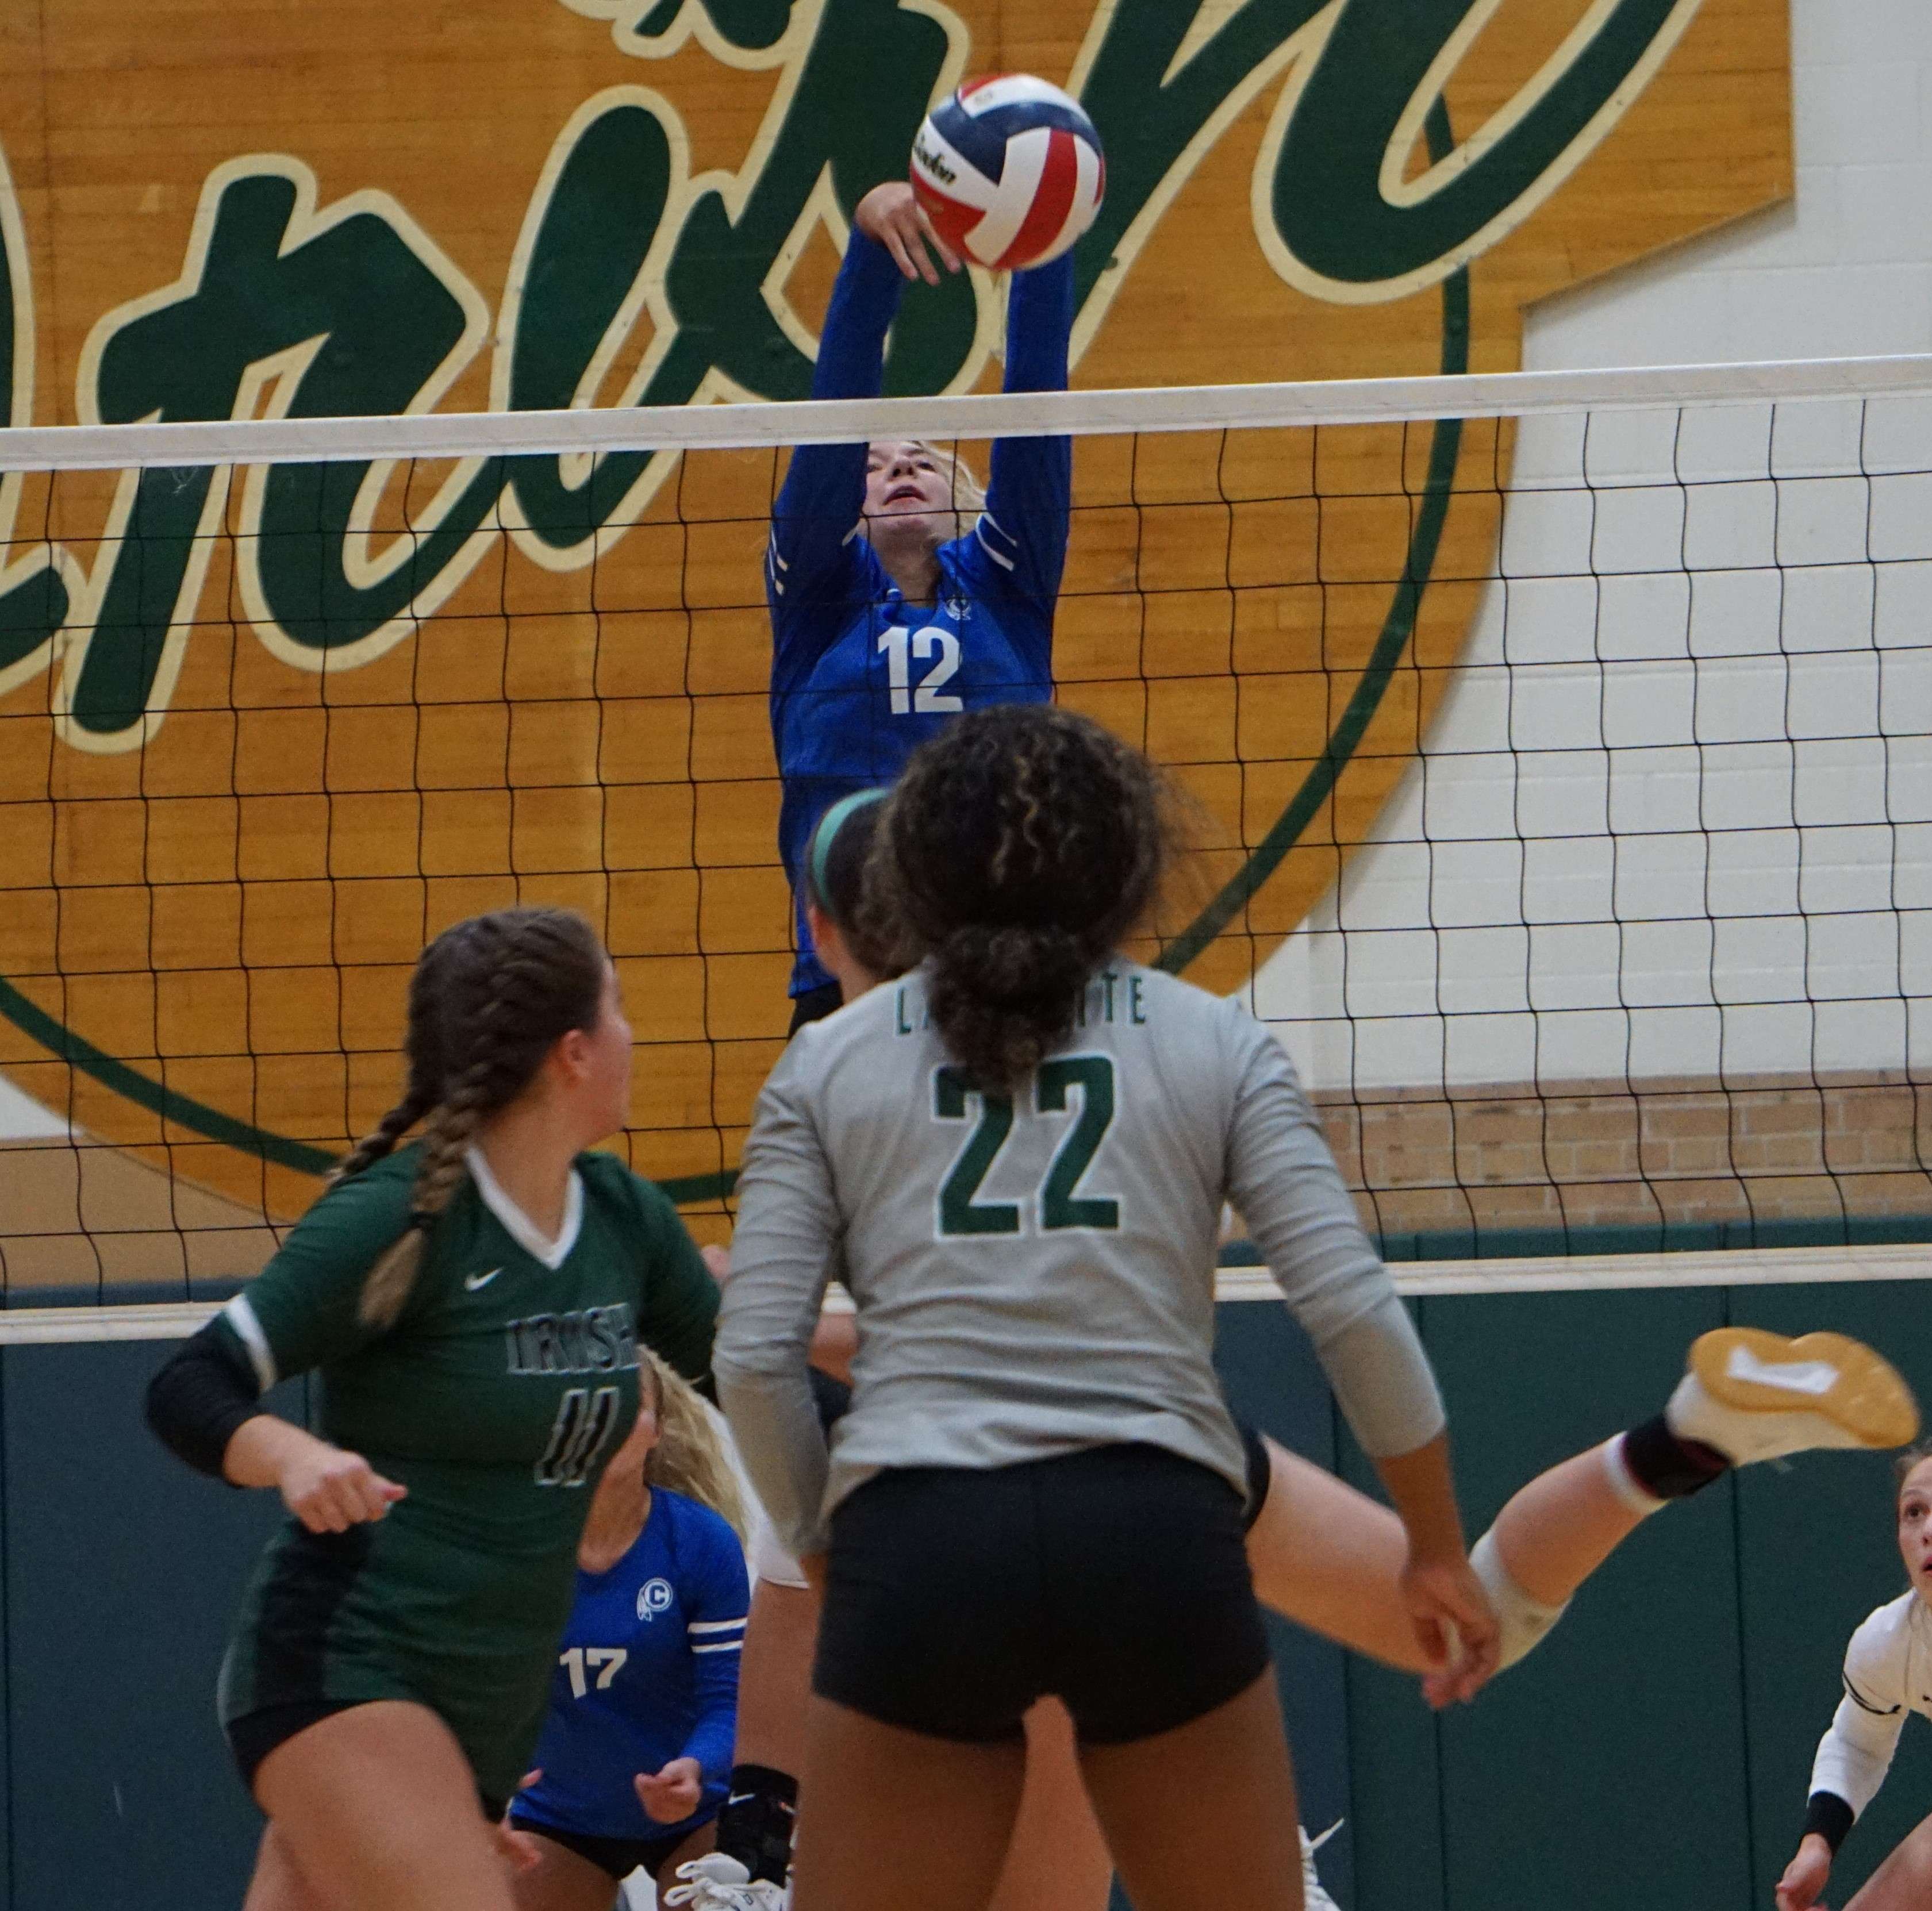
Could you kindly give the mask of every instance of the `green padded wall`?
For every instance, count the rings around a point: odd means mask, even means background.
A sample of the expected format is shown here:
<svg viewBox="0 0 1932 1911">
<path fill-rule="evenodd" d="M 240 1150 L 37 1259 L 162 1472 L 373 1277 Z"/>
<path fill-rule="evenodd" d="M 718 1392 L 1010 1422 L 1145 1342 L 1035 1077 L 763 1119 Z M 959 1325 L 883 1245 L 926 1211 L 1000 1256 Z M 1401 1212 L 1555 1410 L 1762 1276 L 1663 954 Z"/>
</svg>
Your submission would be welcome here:
<svg viewBox="0 0 1932 1911">
<path fill-rule="evenodd" d="M 1587 1587 L 1545 1646 L 1466 1710 L 1438 1719 L 1403 1679 L 1280 1628 L 1277 1661 L 1311 1821 L 1346 1812 L 1345 1832 L 1322 1857 L 1323 1876 L 1346 1911 L 1625 1911 L 1633 1904 L 1757 1911 L 1794 1845 L 1813 1748 L 1836 1700 L 1838 1664 L 1851 1627 L 1904 1583 L 1892 1544 L 1888 1462 L 1872 1455 L 1822 1454 L 1752 1471 L 1647 1522 Z M 154 1445 L 140 1422 L 141 1394 L 165 1345 L 9 1348 L 0 1357 L 0 1905 L 9 1911 L 213 1911 L 238 1905 L 260 1822 L 230 1768 L 212 1714 L 213 1677 L 241 1579 L 276 1514 L 270 1496 L 232 1492 L 188 1474 Z M 1876 1341 L 1932 1395 L 1932 1311 L 1913 1282 L 1431 1299 L 1417 1312 L 1450 1403 L 1461 1488 L 1473 1532 L 1531 1473 L 1658 1407 L 1695 1333 L 1731 1318 L 1782 1329 L 1834 1324 Z M 1336 1425 L 1306 1343 L 1278 1306 L 1244 1302 L 1221 1309 L 1220 1361 L 1232 1400 L 1273 1432 L 1360 1480 L 1367 1470 Z M 1894 1777 L 1847 1846 L 1832 1888 L 1840 1904 L 1932 1800 L 1932 1733 L 1910 1726 Z"/>
</svg>

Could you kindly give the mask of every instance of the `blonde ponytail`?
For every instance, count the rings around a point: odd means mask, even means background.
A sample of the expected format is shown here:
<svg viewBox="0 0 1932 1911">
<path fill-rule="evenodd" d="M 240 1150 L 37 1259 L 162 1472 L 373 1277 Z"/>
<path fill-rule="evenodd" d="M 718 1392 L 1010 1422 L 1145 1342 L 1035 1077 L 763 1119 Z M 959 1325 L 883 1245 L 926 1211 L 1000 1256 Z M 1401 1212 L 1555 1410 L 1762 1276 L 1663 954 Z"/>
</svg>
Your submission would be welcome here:
<svg viewBox="0 0 1932 1911">
<path fill-rule="evenodd" d="M 647 1484 L 675 1492 L 706 1506 L 724 1519 L 743 1543 L 747 1536 L 747 1517 L 735 1472 L 725 1451 L 722 1437 L 701 1396 L 654 1353 L 640 1348 L 640 1363 L 656 1394 L 659 1436 L 645 1464 L 644 1475 Z"/>
</svg>

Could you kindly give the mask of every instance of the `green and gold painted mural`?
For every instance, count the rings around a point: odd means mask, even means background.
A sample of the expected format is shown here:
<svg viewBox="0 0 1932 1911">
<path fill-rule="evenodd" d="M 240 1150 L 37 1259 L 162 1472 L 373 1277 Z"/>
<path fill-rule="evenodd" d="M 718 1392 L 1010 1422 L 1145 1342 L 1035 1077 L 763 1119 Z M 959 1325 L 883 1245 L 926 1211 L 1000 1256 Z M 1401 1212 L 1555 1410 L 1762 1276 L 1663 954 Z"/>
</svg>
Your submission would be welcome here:
<svg viewBox="0 0 1932 1911">
<path fill-rule="evenodd" d="M 1791 179 L 1784 0 L 1079 0 L 1019 8 L 998 0 L 179 0 L 147 9 L 51 0 L 0 20 L 0 370 L 15 424 L 800 398 L 852 206 L 904 162 L 928 101 L 974 71 L 1036 70 L 1080 96 L 1107 144 L 1108 200 L 1078 253 L 1076 384 L 1125 386 L 1512 368 L 1529 302 L 1777 200 Z M 788 898 L 778 864 L 759 556 L 777 470 L 769 453 L 664 454 L 8 477 L 0 498 L 0 1072 L 104 1147 L 0 1150 L 8 1282 L 233 1274 L 260 1258 L 264 1220 L 298 1213 L 332 1155 L 391 1100 L 404 980 L 427 934 L 518 894 L 580 906 L 606 928 L 642 1043 L 629 1147 L 638 1166 L 713 1209 L 784 1024 Z M 1449 423 L 1313 434 L 1255 432 L 1082 442 L 1056 657 L 1063 694 L 1149 746 L 1198 799 L 1204 847 L 1165 958 L 1213 987 L 1235 986 L 1321 894 L 1413 756 L 1492 561 L 1508 431 Z M 1002 288 L 979 273 L 910 292 L 891 341 L 888 391 L 933 394 L 996 385 Z"/>
</svg>

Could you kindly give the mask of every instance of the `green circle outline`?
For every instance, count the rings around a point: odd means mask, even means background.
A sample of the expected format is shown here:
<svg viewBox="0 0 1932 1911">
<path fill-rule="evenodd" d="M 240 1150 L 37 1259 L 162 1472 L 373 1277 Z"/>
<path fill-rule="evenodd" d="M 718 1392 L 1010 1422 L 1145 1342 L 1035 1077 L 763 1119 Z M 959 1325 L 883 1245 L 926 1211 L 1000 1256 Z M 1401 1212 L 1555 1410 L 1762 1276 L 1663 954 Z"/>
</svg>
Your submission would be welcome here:
<svg viewBox="0 0 1932 1911">
<path fill-rule="evenodd" d="M 1433 423 L 1429 460 L 1402 568 L 1369 661 L 1322 751 L 1295 794 L 1236 872 L 1187 927 L 1162 948 L 1156 965 L 1169 973 L 1181 974 L 1217 938 L 1278 869 L 1333 790 L 1366 732 L 1414 634 L 1446 523 L 1461 446 L 1462 420 L 1438 419 Z M 66 1064 L 176 1126 L 270 1162 L 318 1178 L 331 1172 L 339 1158 L 324 1149 L 269 1131 L 197 1101 L 100 1049 L 40 1007 L 7 979 L 0 977 L 0 1016 Z M 1463 266 L 1443 280 L 1440 370 L 1447 376 L 1468 370 L 1470 310 L 1468 267 Z M 656 1185 L 680 1207 L 723 1201 L 736 1186 L 736 1168 L 659 1180 Z M 1439 158 L 1452 145 L 1448 115 L 1439 100 L 1427 116 L 1426 135 L 1431 158 Z"/>
</svg>

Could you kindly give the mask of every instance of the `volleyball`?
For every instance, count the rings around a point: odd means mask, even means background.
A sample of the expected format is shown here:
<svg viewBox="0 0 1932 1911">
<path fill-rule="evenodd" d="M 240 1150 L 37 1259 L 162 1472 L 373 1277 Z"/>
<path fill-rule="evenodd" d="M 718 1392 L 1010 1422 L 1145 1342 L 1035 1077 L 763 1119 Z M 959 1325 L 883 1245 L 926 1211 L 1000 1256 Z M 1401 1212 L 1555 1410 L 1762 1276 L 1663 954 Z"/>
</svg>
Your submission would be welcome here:
<svg viewBox="0 0 1932 1911">
<path fill-rule="evenodd" d="M 940 236 L 956 251 L 988 268 L 1016 270 L 1042 265 L 1065 253 L 1090 226 L 1102 200 L 1105 161 L 1094 126 L 1079 104 L 1060 89 L 1030 74 L 1000 74 L 968 82 L 932 112 L 922 124 L 913 146 L 910 177 L 918 200 Z"/>
</svg>

